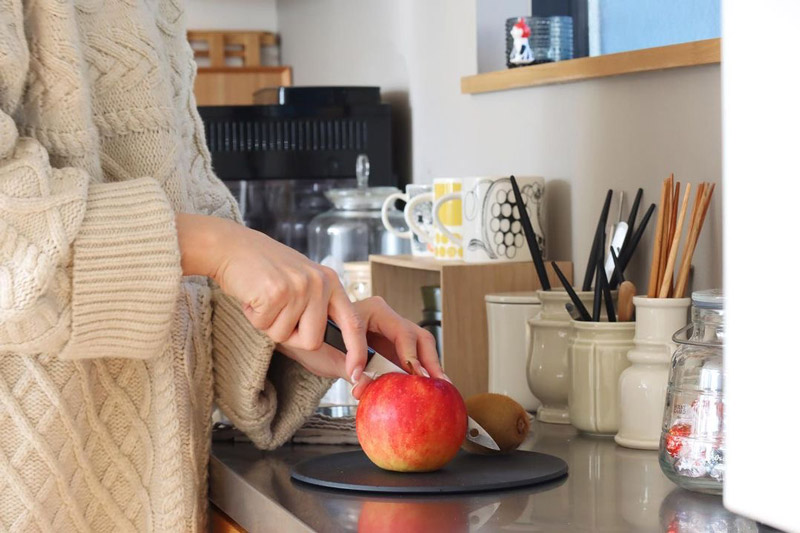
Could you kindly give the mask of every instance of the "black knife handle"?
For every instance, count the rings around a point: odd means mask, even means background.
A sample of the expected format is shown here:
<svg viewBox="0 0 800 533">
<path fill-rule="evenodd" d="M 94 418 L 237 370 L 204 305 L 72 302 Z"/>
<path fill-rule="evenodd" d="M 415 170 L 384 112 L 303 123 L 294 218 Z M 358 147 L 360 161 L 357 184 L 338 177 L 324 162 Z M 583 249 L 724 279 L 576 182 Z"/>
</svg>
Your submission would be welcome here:
<svg viewBox="0 0 800 533">
<path fill-rule="evenodd" d="M 347 353 L 347 349 L 340 329 L 332 320 L 328 319 L 324 338 L 324 342 L 334 348 L 344 353 Z M 367 364 L 376 353 L 372 348 L 371 348 L 367 346 Z"/>
</svg>

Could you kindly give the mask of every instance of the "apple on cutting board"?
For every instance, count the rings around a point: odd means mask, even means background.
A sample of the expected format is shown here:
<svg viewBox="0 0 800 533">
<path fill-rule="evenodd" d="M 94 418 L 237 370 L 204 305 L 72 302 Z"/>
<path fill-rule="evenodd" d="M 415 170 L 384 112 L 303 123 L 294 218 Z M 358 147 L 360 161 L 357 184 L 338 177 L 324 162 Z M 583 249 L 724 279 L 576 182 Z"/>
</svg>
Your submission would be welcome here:
<svg viewBox="0 0 800 533">
<path fill-rule="evenodd" d="M 514 451 L 527 435 L 529 428 L 529 416 L 519 404 L 507 396 L 496 394 L 482 394 L 471 397 L 465 403 L 457 389 L 450 383 L 444 380 L 398 373 L 388 373 L 381 376 L 369 385 L 360 400 L 356 415 L 357 438 L 368 458 L 382 469 L 401 472 L 421 472 L 438 470 L 452 460 L 463 445 L 466 450 L 475 453 L 489 453 L 486 449 L 465 441 L 468 413 L 493 437 L 500 447 L 500 453 Z"/>
<path fill-rule="evenodd" d="M 455 457 L 465 437 L 467 428 L 467 411 L 461 395 L 453 385 L 445 380 L 398 373 L 386 373 L 368 385 L 359 402 L 356 417 L 356 431 L 358 440 L 369 459 L 383 469 L 402 472 L 420 472 L 437 470 Z"/>
</svg>

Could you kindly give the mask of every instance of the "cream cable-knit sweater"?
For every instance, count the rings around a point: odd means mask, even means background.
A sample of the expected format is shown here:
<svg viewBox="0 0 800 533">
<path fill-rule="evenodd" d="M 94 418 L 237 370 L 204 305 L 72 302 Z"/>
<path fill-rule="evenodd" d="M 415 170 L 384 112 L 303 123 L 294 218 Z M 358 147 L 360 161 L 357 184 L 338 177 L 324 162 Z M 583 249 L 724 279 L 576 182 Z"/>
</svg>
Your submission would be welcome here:
<svg viewBox="0 0 800 533">
<path fill-rule="evenodd" d="M 203 213 L 232 218 L 238 217 L 233 198 L 213 174 L 192 92 L 194 76 L 192 53 L 186 41 L 182 4 L 175 0 L 0 0 L 0 531 L 202 531 L 206 509 L 206 472 L 210 442 L 210 415 L 213 401 L 261 447 L 270 448 L 283 443 L 314 409 L 328 383 L 273 352 L 273 343 L 250 326 L 237 304 L 200 278 L 182 279 L 174 220 L 175 212 Z"/>
</svg>

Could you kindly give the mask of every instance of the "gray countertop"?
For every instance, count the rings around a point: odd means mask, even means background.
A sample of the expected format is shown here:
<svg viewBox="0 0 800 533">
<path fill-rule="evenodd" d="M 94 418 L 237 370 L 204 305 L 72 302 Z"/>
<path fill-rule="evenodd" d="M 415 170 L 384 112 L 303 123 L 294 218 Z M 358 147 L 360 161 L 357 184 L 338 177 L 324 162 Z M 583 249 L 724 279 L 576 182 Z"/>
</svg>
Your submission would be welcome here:
<svg viewBox="0 0 800 533">
<path fill-rule="evenodd" d="M 535 423 L 531 436 L 521 448 L 555 455 L 567 461 L 570 470 L 567 477 L 544 485 L 514 490 L 450 496 L 400 497 L 318 489 L 290 480 L 291 467 L 299 461 L 320 455 L 357 449 L 352 446 L 297 445 L 285 446 L 273 452 L 261 452 L 246 442 L 214 442 L 210 465 L 210 500 L 249 532 L 276 531 L 313 531 L 326 532 L 355 531 L 523 531 L 546 532 L 598 531 L 609 532 L 755 532 L 775 530 L 725 511 L 720 497 L 693 493 L 678 488 L 663 475 L 658 465 L 657 452 L 633 450 L 617 446 L 612 439 L 580 435 L 572 427 Z"/>
</svg>

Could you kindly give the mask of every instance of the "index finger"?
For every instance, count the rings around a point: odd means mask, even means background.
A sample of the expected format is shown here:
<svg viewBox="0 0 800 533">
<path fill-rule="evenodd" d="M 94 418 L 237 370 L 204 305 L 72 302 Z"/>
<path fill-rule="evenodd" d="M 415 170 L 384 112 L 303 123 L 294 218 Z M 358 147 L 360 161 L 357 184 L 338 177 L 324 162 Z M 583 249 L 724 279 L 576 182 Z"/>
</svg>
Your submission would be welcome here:
<svg viewBox="0 0 800 533">
<path fill-rule="evenodd" d="M 381 300 L 377 299 L 371 299 L 364 302 L 368 307 L 369 324 L 368 329 L 389 341 L 386 345 L 381 344 L 380 349 L 389 349 L 388 353 L 394 353 L 401 366 L 407 370 L 409 364 L 418 366 L 421 362 L 423 368 L 434 378 L 447 379 L 439 363 L 435 340 L 430 332 L 403 318 L 395 311 Z M 416 367 L 414 373 L 420 373 Z"/>
<path fill-rule="evenodd" d="M 339 327 L 347 350 L 345 364 L 347 375 L 353 384 L 358 382 L 366 364 L 367 354 L 366 326 L 340 285 L 336 285 L 333 290 L 329 304 L 329 315 Z"/>
</svg>

